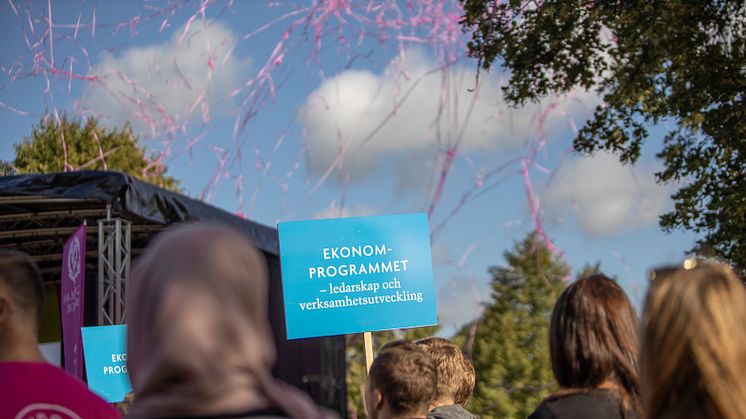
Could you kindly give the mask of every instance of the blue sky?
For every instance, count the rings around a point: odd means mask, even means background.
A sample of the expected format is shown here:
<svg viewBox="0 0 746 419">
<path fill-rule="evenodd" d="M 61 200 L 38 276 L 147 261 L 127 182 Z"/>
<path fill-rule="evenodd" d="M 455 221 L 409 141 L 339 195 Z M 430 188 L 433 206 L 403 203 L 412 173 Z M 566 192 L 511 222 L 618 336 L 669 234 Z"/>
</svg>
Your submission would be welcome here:
<svg viewBox="0 0 746 419">
<path fill-rule="evenodd" d="M 572 268 L 599 261 L 608 275 L 616 275 L 637 305 L 645 293 L 645 271 L 654 266 L 681 260 L 696 238 L 690 233 L 663 234 L 657 224 L 657 215 L 671 207 L 669 196 L 675 186 L 656 186 L 652 174 L 659 164 L 651 157 L 659 147 L 666 126 L 651 127 L 651 138 L 637 167 L 620 166 L 614 157 L 602 154 L 585 159 L 569 152 L 574 133 L 600 101 L 594 93 L 579 91 L 514 110 L 500 100 L 499 87 L 506 75 L 498 69 L 475 79 L 475 62 L 465 57 L 466 39 L 456 25 L 457 1 L 410 1 L 393 10 L 390 2 L 348 2 L 350 8 L 332 7 L 335 2 L 208 2 L 202 14 L 199 2 L 21 2 L 13 1 L 1 4 L 0 121 L 5 134 L 0 141 L 0 159 L 12 159 L 13 144 L 28 134 L 45 110 L 95 116 L 109 125 L 130 122 L 146 146 L 163 157 L 170 173 L 182 180 L 186 193 L 266 224 L 327 216 L 370 215 L 430 211 L 440 320 L 447 330 L 478 315 L 480 303 L 489 300 L 487 267 L 504 263 L 501 253 L 535 227 L 534 211 L 558 251 Z M 531 189 L 521 171 L 525 165 Z M 443 8 L 426 9 L 432 3 Z"/>
</svg>

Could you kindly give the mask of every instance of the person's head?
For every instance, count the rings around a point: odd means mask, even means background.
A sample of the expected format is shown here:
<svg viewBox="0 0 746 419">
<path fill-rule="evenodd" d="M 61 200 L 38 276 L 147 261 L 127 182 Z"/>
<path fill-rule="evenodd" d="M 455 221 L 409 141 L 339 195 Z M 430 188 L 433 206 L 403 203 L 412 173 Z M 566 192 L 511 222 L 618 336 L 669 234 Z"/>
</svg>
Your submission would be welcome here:
<svg viewBox="0 0 746 419">
<path fill-rule="evenodd" d="M 435 366 L 431 358 L 420 346 L 410 342 L 398 341 L 391 344 L 384 346 L 372 364 L 370 369 L 366 395 L 366 404 L 370 419 L 381 419 L 426 417 L 436 396 L 437 374 Z"/>
<path fill-rule="evenodd" d="M 131 409 L 135 416 L 199 415 L 242 411 L 250 407 L 263 407 L 266 403 L 261 390 L 264 382 L 270 378 L 270 371 L 275 359 L 274 343 L 268 321 L 267 302 L 267 276 L 264 258 L 241 234 L 225 227 L 206 225 L 182 225 L 157 236 L 137 262 L 131 276 L 127 291 L 128 341 L 128 370 L 137 400 Z"/>
<path fill-rule="evenodd" d="M 415 342 L 426 351 L 433 361 L 437 371 L 438 379 L 435 406 L 458 404 L 463 406 L 467 403 L 474 389 L 475 383 L 475 371 L 473 365 L 464 355 L 460 348 L 447 340 L 439 337 L 426 337 Z"/>
<path fill-rule="evenodd" d="M 637 359 L 638 331 L 638 319 L 625 293 L 617 283 L 601 274 L 595 274 L 576 281 L 567 287 L 556 302 L 551 319 L 549 346 L 553 373 L 561 389 L 558 395 L 565 391 L 586 390 L 604 388 L 613 391 L 620 399 L 625 415 L 638 412 L 640 407 L 640 391 Z"/>
<path fill-rule="evenodd" d="M 43 298 L 43 293 L 41 275 L 35 262 L 26 254 L 16 251 L 0 249 L 0 356 L 4 358 L 18 356 L 36 358 L 38 353 L 35 349 Z M 20 345 L 34 349 L 30 354 L 19 353 Z"/>
<path fill-rule="evenodd" d="M 646 417 L 663 419 L 684 417 L 693 418 L 731 419 L 746 417 L 746 319 L 746 294 L 742 283 L 730 268 L 722 264 L 701 264 L 691 269 L 679 268 L 657 275 L 650 285 L 642 317 L 640 363 Z M 691 267 L 693 261 L 688 261 L 687 267 Z"/>
</svg>

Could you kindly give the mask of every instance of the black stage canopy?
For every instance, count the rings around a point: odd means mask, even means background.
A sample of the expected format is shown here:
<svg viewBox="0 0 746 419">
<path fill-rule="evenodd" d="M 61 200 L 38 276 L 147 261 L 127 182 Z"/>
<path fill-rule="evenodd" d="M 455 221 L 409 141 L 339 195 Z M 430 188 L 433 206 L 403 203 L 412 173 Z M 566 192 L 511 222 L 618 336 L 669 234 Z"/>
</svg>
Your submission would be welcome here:
<svg viewBox="0 0 746 419">
<path fill-rule="evenodd" d="M 175 192 L 168 191 L 137 179 L 127 174 L 112 172 L 85 171 L 67 173 L 35 174 L 0 177 L 0 248 L 18 249 L 27 253 L 38 263 L 47 282 L 58 282 L 60 276 L 63 243 L 84 220 L 88 223 L 86 262 L 86 272 L 97 272 L 98 248 L 97 220 L 111 216 L 131 221 L 131 253 L 135 260 L 155 234 L 170 224 L 193 221 L 214 222 L 230 226 L 240 231 L 258 248 L 262 250 L 267 260 L 270 278 L 269 315 L 278 349 L 278 362 L 274 372 L 276 376 L 308 391 L 318 402 L 345 414 L 345 372 L 344 337 L 336 337 L 288 341 L 285 334 L 278 238 L 276 229 L 238 217 L 223 210 Z M 86 307 L 96 307 L 96 292 L 86 292 Z M 95 324 L 95 315 L 86 315 L 88 325 Z M 96 277 L 88 277 L 87 282 L 95 281 Z"/>
<path fill-rule="evenodd" d="M 106 218 L 108 205 L 112 216 L 126 219 L 132 222 L 133 240 L 132 250 L 135 255 L 141 250 L 147 239 L 166 225 L 187 221 L 210 221 L 229 225 L 243 232 L 256 247 L 271 255 L 278 256 L 278 239 L 276 229 L 240 218 L 220 209 L 183 195 L 165 190 L 122 173 L 88 171 L 84 172 L 27 175 L 0 177 L 0 247 L 11 245 L 32 254 L 44 267 L 47 274 L 59 273 L 61 255 L 61 244 L 84 219 L 89 221 L 89 227 L 95 227 L 95 220 Z"/>
</svg>

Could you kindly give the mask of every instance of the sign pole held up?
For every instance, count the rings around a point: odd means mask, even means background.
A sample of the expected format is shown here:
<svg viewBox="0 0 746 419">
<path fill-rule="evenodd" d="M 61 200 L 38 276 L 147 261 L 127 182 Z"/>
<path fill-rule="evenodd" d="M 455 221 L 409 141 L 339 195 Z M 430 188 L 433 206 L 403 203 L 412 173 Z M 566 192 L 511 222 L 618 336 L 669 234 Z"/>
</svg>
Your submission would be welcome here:
<svg viewBox="0 0 746 419">
<path fill-rule="evenodd" d="M 363 332 L 364 354 L 366 370 L 366 376 L 369 372 L 373 361 L 373 354 L 372 337 L 371 332 Z"/>
</svg>

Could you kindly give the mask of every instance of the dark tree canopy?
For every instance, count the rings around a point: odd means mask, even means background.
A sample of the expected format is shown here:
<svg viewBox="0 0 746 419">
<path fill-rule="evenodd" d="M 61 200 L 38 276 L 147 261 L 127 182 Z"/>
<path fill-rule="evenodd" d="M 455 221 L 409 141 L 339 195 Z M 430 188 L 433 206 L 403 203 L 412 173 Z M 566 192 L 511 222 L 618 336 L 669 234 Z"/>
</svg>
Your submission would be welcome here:
<svg viewBox="0 0 746 419">
<path fill-rule="evenodd" d="M 744 272 L 746 268 L 746 107 L 744 95 L 746 88 L 746 1 L 656 0 L 595 1 L 568 0 L 522 1 L 461 0 L 464 7 L 463 28 L 473 34 L 468 49 L 485 70 L 494 64 L 502 66 L 511 73 L 509 81 L 503 88 L 505 96 L 514 105 L 537 100 L 546 95 L 566 93 L 577 87 L 596 90 L 603 98 L 604 105 L 597 107 L 593 117 L 582 129 L 575 141 L 576 150 L 589 153 L 604 149 L 615 152 L 623 163 L 637 160 L 651 124 L 667 123 L 670 127 L 657 156 L 665 166 L 656 176 L 660 183 L 670 182 L 680 187 L 672 197 L 676 207 L 659 219 L 666 232 L 680 227 L 703 234 L 697 249 L 703 253 L 712 252 L 733 262 Z"/>
<path fill-rule="evenodd" d="M 109 170 L 125 172 L 143 180 L 171 190 L 178 190 L 178 180 L 166 174 L 165 166 L 150 165 L 146 157 L 146 152 L 128 126 L 120 128 L 107 128 L 99 125 L 95 119 L 88 119 L 84 123 L 79 119 L 63 114 L 58 122 L 52 117 L 48 115 L 40 120 L 39 124 L 33 127 L 31 134 L 15 145 L 15 158 L 12 163 L 0 162 L 0 173 L 8 174 L 65 172 L 65 151 L 67 155 L 68 169 L 79 170 Z"/>
</svg>

